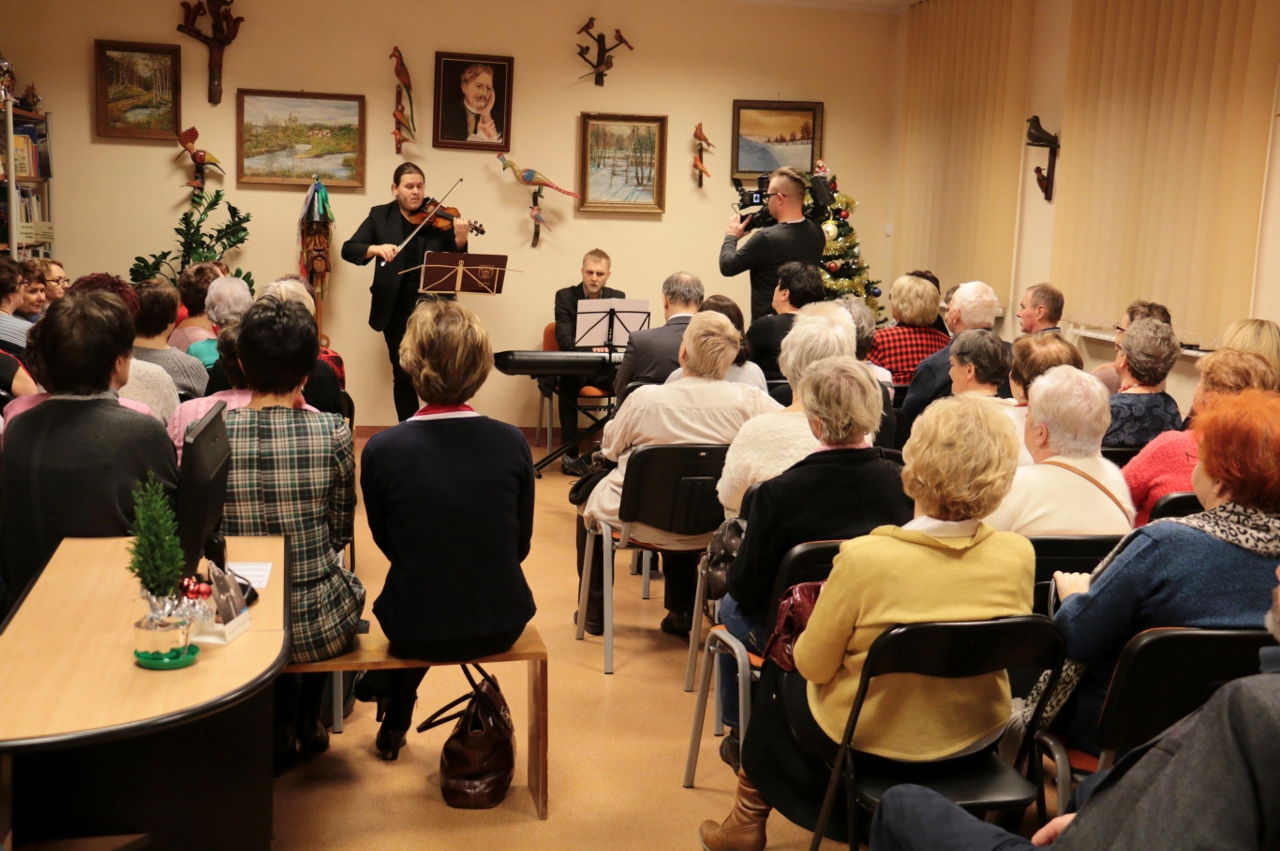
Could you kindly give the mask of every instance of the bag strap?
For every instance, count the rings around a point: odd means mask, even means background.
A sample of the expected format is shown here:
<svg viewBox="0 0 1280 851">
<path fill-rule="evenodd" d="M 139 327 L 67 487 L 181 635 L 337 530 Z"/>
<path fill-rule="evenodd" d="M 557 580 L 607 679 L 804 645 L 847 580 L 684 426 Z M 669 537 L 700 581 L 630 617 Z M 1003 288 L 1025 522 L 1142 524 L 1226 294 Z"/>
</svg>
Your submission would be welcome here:
<svg viewBox="0 0 1280 851">
<path fill-rule="evenodd" d="M 419 733 L 447 723 L 460 718 L 465 714 L 465 709 L 444 717 L 444 713 L 457 706 L 472 699 L 474 692 L 468 692 L 437 710 L 416 728 Z"/>
<path fill-rule="evenodd" d="M 1083 471 L 1073 466 L 1055 461 L 1044 461 L 1039 463 L 1046 466 L 1053 466 L 1067 470 L 1087 480 L 1104 493 L 1122 513 L 1131 525 L 1134 518 L 1121 502 L 1111 491 L 1095 478 Z"/>
</svg>

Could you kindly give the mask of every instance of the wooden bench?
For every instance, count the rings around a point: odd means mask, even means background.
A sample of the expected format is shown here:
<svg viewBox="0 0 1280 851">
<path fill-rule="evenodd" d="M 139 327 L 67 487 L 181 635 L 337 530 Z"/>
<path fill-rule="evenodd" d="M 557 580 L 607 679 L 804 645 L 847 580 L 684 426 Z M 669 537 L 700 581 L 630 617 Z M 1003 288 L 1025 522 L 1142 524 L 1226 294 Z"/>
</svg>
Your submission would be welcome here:
<svg viewBox="0 0 1280 851">
<path fill-rule="evenodd" d="M 547 649 L 536 628 L 529 624 L 511 649 L 503 653 L 472 660 L 483 665 L 501 662 L 526 661 L 528 665 L 528 711 L 527 764 L 528 784 L 539 819 L 547 819 L 548 793 L 548 700 Z M 286 673 L 333 673 L 333 733 L 342 733 L 343 699 L 342 674 L 347 671 L 426 668 L 429 664 L 421 660 L 396 658 L 390 654 L 388 640 L 374 622 L 368 634 L 356 636 L 352 649 L 341 655 L 320 662 L 292 664 L 285 668 Z M 443 663 L 431 663 L 429 667 L 440 667 Z"/>
</svg>

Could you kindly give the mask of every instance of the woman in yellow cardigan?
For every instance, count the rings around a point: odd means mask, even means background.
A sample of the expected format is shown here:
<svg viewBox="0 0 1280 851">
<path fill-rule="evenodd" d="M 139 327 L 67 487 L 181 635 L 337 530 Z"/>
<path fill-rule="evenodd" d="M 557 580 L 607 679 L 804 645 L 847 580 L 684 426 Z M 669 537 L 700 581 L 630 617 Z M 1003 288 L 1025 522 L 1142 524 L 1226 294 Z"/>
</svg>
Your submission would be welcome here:
<svg viewBox="0 0 1280 851">
<path fill-rule="evenodd" d="M 699 832 L 706 851 L 757 851 L 765 847 L 765 821 L 774 807 L 799 826 L 814 827 L 834 756 L 857 691 L 862 667 L 871 644 L 884 630 L 901 623 L 981 620 L 1031 612 L 1035 553 L 1025 537 L 992 530 L 978 520 L 995 509 L 1009 490 L 1017 466 L 1018 442 L 1013 425 L 1001 409 L 982 398 L 963 396 L 935 401 L 916 422 L 904 451 L 903 486 L 915 503 L 915 519 L 901 527 L 885 526 L 843 544 L 807 627 L 794 648 L 797 673 L 785 674 L 771 662 L 764 669 L 743 748 L 735 807 L 723 824 L 707 820 Z M 997 741 L 1008 717 L 1010 695 L 1007 677 L 1002 673 L 960 680 L 944 680 L 897 674 L 875 682 L 868 694 L 854 741 L 860 763 L 881 760 L 929 761 L 974 759 Z M 826 833 L 837 840 L 847 835 L 847 827 L 834 814 Z"/>
</svg>

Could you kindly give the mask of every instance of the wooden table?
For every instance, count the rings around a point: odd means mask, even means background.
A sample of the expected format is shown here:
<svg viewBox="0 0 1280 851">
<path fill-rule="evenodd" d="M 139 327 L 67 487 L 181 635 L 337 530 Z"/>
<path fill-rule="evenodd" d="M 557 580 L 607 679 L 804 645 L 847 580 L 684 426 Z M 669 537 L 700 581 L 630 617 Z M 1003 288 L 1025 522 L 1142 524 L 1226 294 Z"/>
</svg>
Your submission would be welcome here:
<svg viewBox="0 0 1280 851">
<path fill-rule="evenodd" d="M 228 560 L 273 562 L 271 578 L 252 609 L 250 630 L 227 646 L 202 644 L 198 661 L 187 669 L 151 672 L 134 664 L 134 624 L 148 610 L 128 569 L 128 538 L 65 539 L 0 635 L 0 669 L 7 673 L 0 694 L 0 753 L 11 772 L 12 828 L 19 843 L 52 838 L 140 832 L 152 834 L 152 847 L 270 848 L 271 828 L 272 683 L 288 660 L 287 568 L 283 537 L 228 538 Z M 205 806 L 217 801 L 217 814 Z"/>
</svg>

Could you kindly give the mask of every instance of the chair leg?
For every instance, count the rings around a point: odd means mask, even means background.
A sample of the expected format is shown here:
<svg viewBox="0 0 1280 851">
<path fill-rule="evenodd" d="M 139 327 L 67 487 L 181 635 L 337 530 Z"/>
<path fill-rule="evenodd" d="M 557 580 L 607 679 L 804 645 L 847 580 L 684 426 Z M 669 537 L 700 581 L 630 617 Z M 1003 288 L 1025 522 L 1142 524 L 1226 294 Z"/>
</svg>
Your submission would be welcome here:
<svg viewBox="0 0 1280 851">
<path fill-rule="evenodd" d="M 547 404 L 547 397 L 539 393 L 539 407 L 536 420 L 535 431 L 535 436 L 533 445 L 537 446 L 541 445 L 541 434 L 543 422 L 544 408 Z M 548 446 L 550 442 L 550 437 L 548 434 Z"/>
<path fill-rule="evenodd" d="M 612 674 L 614 669 L 613 649 L 614 635 L 613 578 L 613 559 L 614 553 L 612 535 L 608 526 L 600 522 L 600 532 L 603 542 L 603 612 L 605 644 L 604 667 L 604 674 Z M 582 619 L 585 625 L 585 614 Z"/>
<path fill-rule="evenodd" d="M 686 693 L 693 690 L 696 667 L 696 663 L 703 618 L 702 613 L 705 604 L 706 594 L 706 580 L 707 562 L 703 558 L 699 564 L 699 572 L 693 612 L 693 623 L 690 630 L 688 654 L 684 687 Z"/>
<path fill-rule="evenodd" d="M 578 616 L 576 627 L 576 640 L 584 640 L 586 622 L 591 568 L 596 532 L 594 528 L 588 527 L 587 531 L 579 593 Z"/>
<path fill-rule="evenodd" d="M 633 550 L 629 573 L 633 576 L 641 575 L 642 571 L 642 564 L 644 553 L 642 550 Z"/>
<path fill-rule="evenodd" d="M 1071 768 L 1068 755 L 1063 745 L 1051 734 L 1043 731 L 1035 734 L 1035 742 L 1040 748 L 1049 753 L 1055 765 L 1059 812 L 1066 805 L 1071 793 Z"/>
<path fill-rule="evenodd" d="M 699 680 L 689 748 L 683 784 L 683 788 L 692 788 L 697 765 L 701 737 L 705 722 L 706 707 L 710 686 L 711 673 L 714 668 L 715 651 L 713 642 L 709 636 L 704 656 L 702 674 Z"/>
<path fill-rule="evenodd" d="M 343 732 L 344 692 L 344 676 L 342 671 L 334 671 L 331 677 L 332 707 L 332 733 L 339 734 Z"/>
<path fill-rule="evenodd" d="M 650 600 L 650 587 L 652 554 L 647 551 L 642 551 L 640 560 L 642 565 L 642 599 L 646 600 Z"/>
</svg>

